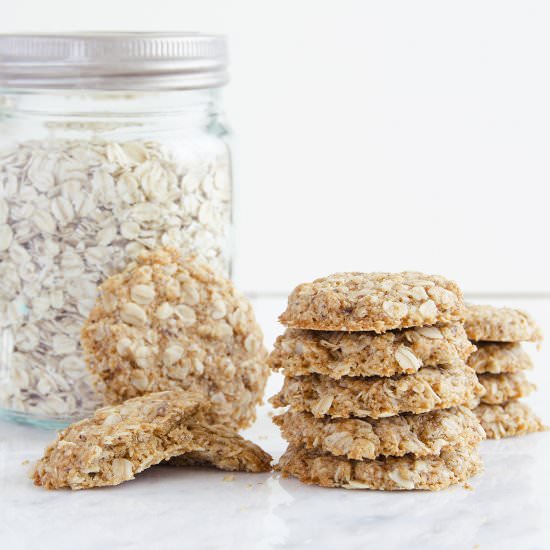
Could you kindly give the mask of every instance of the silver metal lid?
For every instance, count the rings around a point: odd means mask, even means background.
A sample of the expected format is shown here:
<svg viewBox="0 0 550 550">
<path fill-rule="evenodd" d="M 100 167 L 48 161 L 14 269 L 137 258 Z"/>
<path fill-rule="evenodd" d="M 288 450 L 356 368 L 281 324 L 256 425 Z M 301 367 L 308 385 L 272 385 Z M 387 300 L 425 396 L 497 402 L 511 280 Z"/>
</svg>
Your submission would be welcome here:
<svg viewBox="0 0 550 550">
<path fill-rule="evenodd" d="M 228 79 L 227 66 L 227 44 L 224 36 L 193 33 L 92 32 L 88 33 L 49 34 L 0 34 L 0 87 L 45 89 L 152 90 L 177 90 L 224 86 Z"/>
</svg>

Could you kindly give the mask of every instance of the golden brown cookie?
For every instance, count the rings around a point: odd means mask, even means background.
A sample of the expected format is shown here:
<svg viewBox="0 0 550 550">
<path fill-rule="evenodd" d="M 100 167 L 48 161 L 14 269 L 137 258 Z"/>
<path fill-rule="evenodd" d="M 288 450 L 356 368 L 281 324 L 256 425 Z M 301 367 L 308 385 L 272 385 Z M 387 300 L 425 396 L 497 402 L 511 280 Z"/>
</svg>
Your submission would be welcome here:
<svg viewBox="0 0 550 550">
<path fill-rule="evenodd" d="M 544 431 L 548 429 L 535 414 L 527 404 L 514 400 L 501 405 L 497 405 L 481 404 L 477 407 L 473 411 L 477 416 L 486 433 L 488 439 L 497 439 L 523 435 L 531 433 Z"/>
<path fill-rule="evenodd" d="M 193 441 L 197 446 L 197 450 L 191 451 L 181 455 L 175 456 L 168 461 L 169 466 L 199 466 L 206 465 L 213 466 L 219 469 L 229 471 L 241 471 L 257 473 L 270 471 L 272 457 L 257 445 L 237 435 L 232 429 L 222 425 L 213 426 L 205 424 L 194 423 L 192 430 Z"/>
<path fill-rule="evenodd" d="M 419 458 L 408 455 L 403 457 L 387 457 L 374 460 L 356 461 L 298 447 L 289 446 L 276 468 L 286 477 L 293 476 L 305 483 L 319 485 L 323 487 L 341 487 L 349 489 L 406 490 L 440 490 L 455 484 L 463 483 L 473 476 L 481 472 L 483 468 L 482 462 L 476 448 L 457 448 L 447 447 L 441 451 L 441 455 L 431 455 Z"/>
<path fill-rule="evenodd" d="M 542 341 L 542 332 L 538 326 L 529 314 L 520 310 L 510 308 L 468 304 L 466 308 L 466 314 L 464 324 L 466 332 L 470 340 L 476 341 L 503 342 L 518 342 L 525 341 L 538 342 Z"/>
<path fill-rule="evenodd" d="M 118 405 L 105 407 L 96 411 L 92 417 L 73 424 L 61 432 L 56 441 L 47 448 L 43 458 L 37 462 L 32 475 L 35 483 L 48 489 L 64 488 L 79 489 L 115 485 L 134 478 L 136 474 L 153 465 L 188 452 L 200 452 L 206 461 L 218 467 L 231 469 L 240 468 L 250 471 L 269 471 L 270 457 L 259 448 L 226 428 L 209 425 L 201 410 L 203 396 L 179 391 L 165 391 L 135 398 Z M 248 459 L 239 461 L 234 458 L 238 454 L 245 455 Z"/>
<path fill-rule="evenodd" d="M 461 321 L 464 315 L 462 292 L 455 283 L 437 275 L 427 275 L 417 272 L 385 273 L 351 273 L 338 273 L 300 285 L 289 295 L 287 309 L 280 317 L 280 322 L 287 327 L 305 329 L 337 331 L 373 331 L 380 333 L 395 329 L 439 324 L 448 324 Z"/>
<path fill-rule="evenodd" d="M 287 329 L 284 334 L 278 337 L 267 363 L 275 370 L 283 369 L 286 376 L 297 376 L 317 373 L 336 379 L 346 376 L 392 376 L 398 374 L 412 374 L 423 366 L 432 366 L 452 363 L 458 360 L 465 360 L 475 349 L 468 340 L 461 324 L 413 328 L 378 335 L 371 332 L 339 332 Z"/>
<path fill-rule="evenodd" d="M 479 381 L 485 389 L 485 392 L 481 398 L 481 402 L 487 404 L 501 404 L 530 395 L 536 388 L 534 384 L 528 381 L 523 371 L 516 373 L 490 374 L 482 374 L 478 375 Z"/>
<path fill-rule="evenodd" d="M 176 250 L 167 248 L 144 254 L 122 272 L 107 279 L 100 287 L 100 295 L 82 330 L 82 341 L 89 369 L 94 376 L 97 387 L 107 403 L 112 404 L 150 392 L 172 389 L 183 389 L 202 393 L 211 404 L 211 421 L 235 427 L 247 427 L 255 417 L 255 406 L 261 402 L 268 374 L 266 362 L 267 353 L 263 345 L 261 332 L 249 301 L 237 292 L 232 283 L 205 265 L 192 258 L 182 258 Z"/>
<path fill-rule="evenodd" d="M 315 374 L 293 378 L 285 378 L 282 390 L 269 400 L 276 407 L 283 407 L 289 405 L 293 410 L 310 412 L 316 417 L 327 415 L 338 418 L 361 417 L 379 418 L 392 416 L 406 412 L 411 412 L 415 414 L 467 404 L 476 404 L 484 389 L 478 382 L 475 372 L 462 362 L 445 367 L 424 367 L 415 374 L 390 377 L 352 378 L 347 376 L 337 380 Z"/>
<path fill-rule="evenodd" d="M 506 343 L 476 342 L 477 349 L 467 360 L 467 364 L 475 370 L 479 374 L 490 373 L 494 374 L 509 373 L 513 373 L 533 368 L 532 360 L 519 343 Z"/>
<path fill-rule="evenodd" d="M 480 424 L 473 412 L 464 406 L 418 414 L 405 414 L 376 420 L 352 418 L 348 419 L 316 418 L 309 413 L 289 411 L 273 418 L 275 424 L 280 426 L 283 437 L 292 445 L 296 447 L 303 445 L 307 449 L 314 449 L 334 455 L 357 460 L 374 459 L 380 456 L 403 456 L 407 454 L 418 456 L 437 455 L 447 447 L 467 446 L 473 447 L 486 437 Z"/>
</svg>

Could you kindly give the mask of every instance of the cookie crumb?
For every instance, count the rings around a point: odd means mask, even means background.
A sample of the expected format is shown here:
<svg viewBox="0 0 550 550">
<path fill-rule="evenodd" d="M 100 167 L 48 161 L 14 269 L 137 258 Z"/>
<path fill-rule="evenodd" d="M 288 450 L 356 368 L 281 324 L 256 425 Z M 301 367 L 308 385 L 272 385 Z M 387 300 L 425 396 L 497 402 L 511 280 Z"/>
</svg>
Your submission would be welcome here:
<svg viewBox="0 0 550 550">
<path fill-rule="evenodd" d="M 235 476 L 232 474 L 228 474 L 224 476 L 223 479 L 224 482 L 231 482 L 235 480 Z"/>
<path fill-rule="evenodd" d="M 27 459 L 26 459 L 22 461 L 21 464 L 23 466 L 25 466 L 29 464 L 31 462 Z"/>
</svg>

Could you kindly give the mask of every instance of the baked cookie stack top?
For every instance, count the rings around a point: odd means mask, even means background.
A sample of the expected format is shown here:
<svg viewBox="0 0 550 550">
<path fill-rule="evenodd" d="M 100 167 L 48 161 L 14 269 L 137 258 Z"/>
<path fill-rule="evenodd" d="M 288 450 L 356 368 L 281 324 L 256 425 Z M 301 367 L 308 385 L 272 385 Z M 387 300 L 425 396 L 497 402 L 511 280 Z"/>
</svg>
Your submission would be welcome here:
<svg viewBox="0 0 550 550">
<path fill-rule="evenodd" d="M 298 286 L 289 297 L 287 309 L 279 319 L 288 328 L 277 340 L 269 359 L 271 368 L 283 371 L 285 378 L 282 390 L 270 400 L 275 407 L 289 407 L 288 411 L 274 418 L 289 445 L 278 466 L 283 475 L 293 475 L 304 482 L 330 487 L 362 488 L 387 490 L 424 489 L 436 490 L 465 481 L 482 469 L 476 446 L 485 436 L 477 418 L 466 406 L 477 403 L 483 391 L 475 372 L 464 363 L 474 349 L 467 338 L 462 325 L 464 306 L 461 292 L 456 284 L 440 276 L 429 276 L 415 272 L 398 273 L 339 273 Z"/>
<path fill-rule="evenodd" d="M 545 429 L 541 421 L 526 404 L 517 400 L 529 395 L 536 387 L 526 379 L 525 371 L 532 368 L 532 360 L 519 343 L 525 341 L 539 343 L 542 339 L 541 331 L 532 318 L 526 313 L 519 310 L 482 305 L 468 305 L 466 311 L 465 328 L 468 338 L 473 341 L 478 350 L 468 358 L 468 364 L 476 371 L 480 382 L 487 392 L 482 396 L 480 405 L 474 409 L 489 439 L 497 439 L 541 431 Z"/>
</svg>

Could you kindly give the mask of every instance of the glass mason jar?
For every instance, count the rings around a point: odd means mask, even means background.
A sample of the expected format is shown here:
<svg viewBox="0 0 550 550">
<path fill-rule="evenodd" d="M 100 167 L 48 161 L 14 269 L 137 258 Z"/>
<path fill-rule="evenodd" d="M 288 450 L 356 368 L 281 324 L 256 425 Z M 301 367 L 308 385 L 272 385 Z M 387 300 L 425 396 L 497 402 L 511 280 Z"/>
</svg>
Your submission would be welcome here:
<svg viewBox="0 0 550 550">
<path fill-rule="evenodd" d="M 79 341 L 81 326 L 93 306 L 98 285 L 109 275 L 120 270 L 143 250 L 169 245 L 201 257 L 227 274 L 230 268 L 231 166 L 220 102 L 220 91 L 227 79 L 226 45 L 223 37 L 192 34 L 95 33 L 72 35 L 0 35 L 0 416 L 41 425 L 61 426 L 92 411 L 100 404 L 85 365 Z"/>
</svg>

